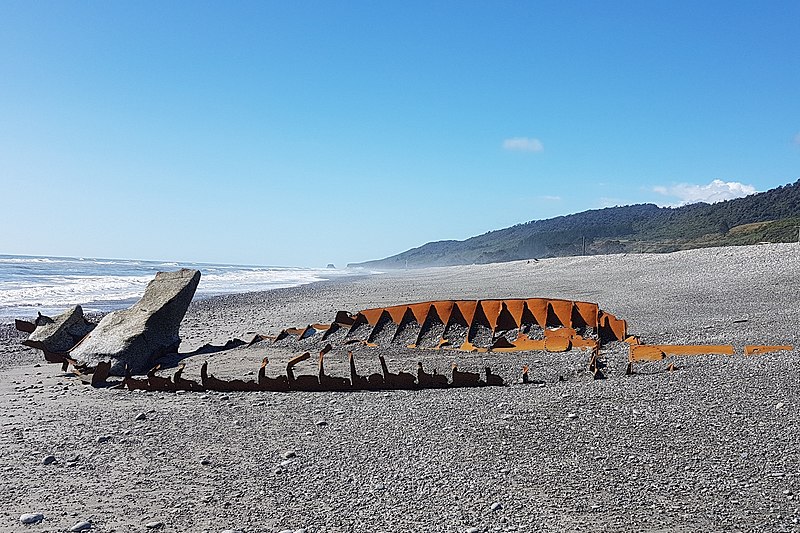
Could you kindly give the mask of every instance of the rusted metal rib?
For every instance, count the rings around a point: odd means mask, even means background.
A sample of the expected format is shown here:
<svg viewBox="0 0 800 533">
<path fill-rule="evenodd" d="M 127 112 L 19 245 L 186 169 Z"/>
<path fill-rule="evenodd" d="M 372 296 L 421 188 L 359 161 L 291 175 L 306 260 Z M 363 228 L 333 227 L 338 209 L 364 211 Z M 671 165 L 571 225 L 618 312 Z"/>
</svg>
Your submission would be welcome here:
<svg viewBox="0 0 800 533">
<path fill-rule="evenodd" d="M 19 331 L 24 332 L 30 334 L 34 332 L 37 327 L 35 323 L 23 320 L 15 319 L 15 328 Z"/>
<path fill-rule="evenodd" d="M 340 310 L 331 325 L 317 324 L 303 328 L 288 328 L 279 333 L 277 341 L 291 335 L 299 339 L 313 335 L 313 331 L 323 331 L 322 340 L 326 340 L 338 327 L 346 327 L 351 340 L 361 340 L 377 346 L 375 341 L 380 330 L 392 323 L 395 327 L 391 342 L 396 342 L 408 327 L 417 326 L 421 329 L 409 347 L 418 347 L 425 328 L 435 326 L 443 330 L 443 337 L 432 349 L 446 348 L 467 351 L 509 351 L 540 350 L 563 351 L 575 348 L 595 349 L 599 339 L 610 341 L 625 339 L 627 322 L 601 310 L 596 303 L 556 299 L 530 298 L 525 299 L 443 300 L 423 302 L 362 310 L 353 315 Z M 546 337 L 555 337 L 551 340 L 531 339 L 527 334 L 519 331 L 515 340 L 501 339 L 506 332 L 532 327 L 540 328 Z M 476 326 L 490 330 L 494 338 L 489 346 L 474 345 Z M 460 326 L 466 330 L 462 336 L 453 334 L 454 326 Z M 592 337 L 583 338 L 585 331 Z"/>
</svg>

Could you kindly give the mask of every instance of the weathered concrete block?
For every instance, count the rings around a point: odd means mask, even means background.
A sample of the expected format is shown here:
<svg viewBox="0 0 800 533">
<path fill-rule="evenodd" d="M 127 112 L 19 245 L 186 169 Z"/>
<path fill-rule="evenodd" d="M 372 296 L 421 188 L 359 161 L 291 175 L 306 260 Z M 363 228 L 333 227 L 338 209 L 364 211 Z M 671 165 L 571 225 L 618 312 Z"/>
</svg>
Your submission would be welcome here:
<svg viewBox="0 0 800 533">
<path fill-rule="evenodd" d="M 124 376 L 126 365 L 133 374 L 146 373 L 154 364 L 155 360 L 164 355 L 176 351 L 180 343 L 179 327 L 197 288 L 201 274 L 198 270 L 182 269 L 174 272 L 159 272 L 148 285 L 142 298 L 129 309 L 108 313 L 85 339 L 70 352 L 70 357 L 82 365 L 93 366 L 102 361 L 112 362 L 110 375 Z"/>
<path fill-rule="evenodd" d="M 35 323 L 37 327 L 22 344 L 55 354 L 66 354 L 83 338 L 92 331 L 94 325 L 85 320 L 81 306 L 76 305 L 53 319 L 40 314 Z"/>
</svg>

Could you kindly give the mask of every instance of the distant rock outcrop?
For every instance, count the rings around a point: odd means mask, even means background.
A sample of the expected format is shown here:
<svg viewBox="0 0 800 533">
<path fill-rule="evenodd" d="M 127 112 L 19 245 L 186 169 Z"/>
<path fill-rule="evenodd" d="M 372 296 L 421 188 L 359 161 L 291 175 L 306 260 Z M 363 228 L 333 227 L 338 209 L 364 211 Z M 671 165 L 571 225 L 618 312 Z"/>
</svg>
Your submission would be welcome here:
<svg viewBox="0 0 800 533">
<path fill-rule="evenodd" d="M 66 354 L 83 338 L 92 331 L 94 325 L 85 320 L 81 306 L 76 305 L 53 319 L 40 314 L 35 323 L 36 327 L 23 343 L 27 346 L 42 350 L 46 354 Z"/>
<path fill-rule="evenodd" d="M 174 272 L 159 272 L 148 285 L 142 298 L 129 309 L 113 312 L 105 316 L 91 333 L 69 353 L 71 358 L 81 365 L 92 367 L 101 362 L 111 362 L 110 375 L 124 376 L 126 369 L 134 374 L 146 373 L 160 356 L 177 351 L 180 342 L 179 327 L 197 288 L 201 274 L 198 270 L 182 269 Z"/>
</svg>

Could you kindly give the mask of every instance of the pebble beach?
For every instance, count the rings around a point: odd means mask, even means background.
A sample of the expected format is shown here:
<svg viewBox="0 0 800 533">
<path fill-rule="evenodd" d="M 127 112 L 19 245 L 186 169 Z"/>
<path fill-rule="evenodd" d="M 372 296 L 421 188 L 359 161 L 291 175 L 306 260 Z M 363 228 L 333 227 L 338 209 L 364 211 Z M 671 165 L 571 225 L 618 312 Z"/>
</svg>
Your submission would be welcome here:
<svg viewBox="0 0 800 533">
<path fill-rule="evenodd" d="M 733 344 L 737 355 L 682 357 L 670 373 L 665 362 L 639 364 L 634 375 L 625 375 L 627 352 L 621 342 L 607 346 L 608 379 L 596 380 L 585 369 L 585 352 L 489 354 L 360 347 L 354 353 L 365 374 L 376 366 L 376 354 L 384 354 L 394 371 L 414 372 L 419 359 L 444 374 L 455 361 L 460 369 L 478 371 L 489 365 L 505 378 L 506 386 L 441 390 L 362 392 L 159 393 L 92 388 L 44 361 L 39 352 L 18 345 L 25 338 L 5 323 L 0 331 L 0 475 L 0 531 L 49 532 L 79 530 L 114 532 L 166 531 L 270 533 L 375 532 L 613 531 L 634 532 L 743 531 L 800 532 L 800 244 L 773 244 L 653 254 L 588 256 L 388 272 L 371 276 L 355 276 L 289 288 L 208 298 L 192 303 L 181 328 L 181 353 L 255 333 L 274 334 L 284 328 L 332 320 L 337 310 L 350 311 L 426 300 L 543 297 L 591 301 L 628 322 L 628 330 L 650 344 Z M 203 360 L 217 376 L 252 378 L 263 356 L 270 357 L 272 373 L 301 346 L 259 344 L 186 359 L 186 375 L 196 375 Z M 795 350 L 744 357 L 744 344 L 792 344 Z M 346 376 L 344 354 L 331 353 L 330 373 Z M 529 365 L 537 384 L 520 384 L 521 366 Z M 312 364 L 301 371 L 316 373 Z"/>
</svg>

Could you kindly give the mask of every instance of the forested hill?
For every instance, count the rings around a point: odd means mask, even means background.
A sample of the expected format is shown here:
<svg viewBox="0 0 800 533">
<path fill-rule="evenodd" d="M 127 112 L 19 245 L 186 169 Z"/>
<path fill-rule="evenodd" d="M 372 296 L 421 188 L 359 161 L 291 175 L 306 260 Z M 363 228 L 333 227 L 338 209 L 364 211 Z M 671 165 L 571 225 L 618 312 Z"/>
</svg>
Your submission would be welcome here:
<svg viewBox="0 0 800 533">
<path fill-rule="evenodd" d="M 398 268 L 486 263 L 570 255 L 649 252 L 665 252 L 702 247 L 796 241 L 800 222 L 800 180 L 792 184 L 742 198 L 712 204 L 698 203 L 675 208 L 662 208 L 650 203 L 594 210 L 543 220 L 537 220 L 490 232 L 461 241 L 452 240 L 433 242 L 384 259 L 349 265 L 363 267 Z"/>
</svg>

